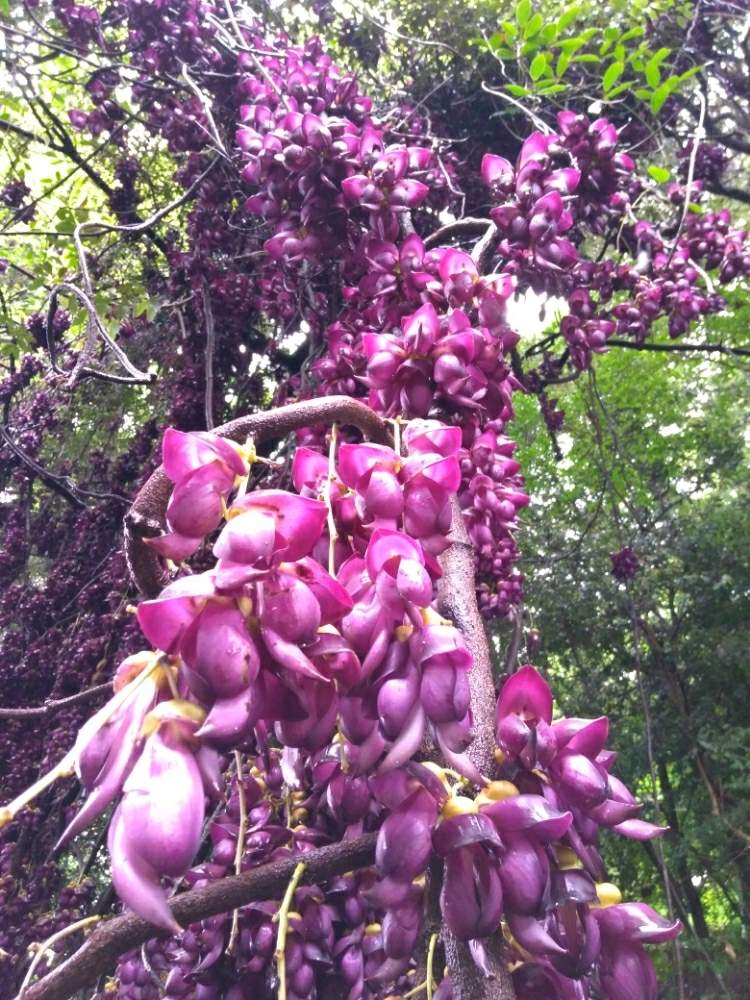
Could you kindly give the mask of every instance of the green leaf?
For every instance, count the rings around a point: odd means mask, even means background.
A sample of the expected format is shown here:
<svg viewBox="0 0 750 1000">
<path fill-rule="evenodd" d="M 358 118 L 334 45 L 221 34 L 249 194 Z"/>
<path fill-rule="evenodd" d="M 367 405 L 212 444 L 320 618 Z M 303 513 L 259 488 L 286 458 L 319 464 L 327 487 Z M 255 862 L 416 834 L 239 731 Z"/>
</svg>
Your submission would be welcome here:
<svg viewBox="0 0 750 1000">
<path fill-rule="evenodd" d="M 10 16 L 10 4 L 9 0 L 0 0 L 0 13 L 6 16 Z"/>
<path fill-rule="evenodd" d="M 541 14 L 535 14 L 527 23 L 524 29 L 524 38 L 531 38 L 538 34 L 544 23 Z"/>
<path fill-rule="evenodd" d="M 701 71 L 704 67 L 701 65 L 697 65 L 692 67 L 677 77 L 677 78 L 681 83 L 691 78 Z"/>
<path fill-rule="evenodd" d="M 565 52 L 575 52 L 585 44 L 585 40 L 581 37 L 577 37 L 572 39 L 567 39 L 554 43 L 552 47 L 560 49 Z"/>
<path fill-rule="evenodd" d="M 540 34 L 541 40 L 547 45 L 551 44 L 557 37 L 557 26 L 553 21 L 545 25 Z"/>
<path fill-rule="evenodd" d="M 508 91 L 512 95 L 518 97 L 531 96 L 531 91 L 525 87 L 515 84 L 507 84 L 504 89 Z"/>
<path fill-rule="evenodd" d="M 521 27 L 525 26 L 531 17 L 532 9 L 532 5 L 531 0 L 520 0 L 515 9 L 515 17 L 517 22 Z"/>
<path fill-rule="evenodd" d="M 564 75 L 571 61 L 571 55 L 566 52 L 562 52 L 558 58 L 555 69 L 555 74 L 559 79 Z"/>
<path fill-rule="evenodd" d="M 563 92 L 569 89 L 565 84 L 550 82 L 543 82 L 537 89 L 537 93 L 540 95 L 547 96 Z"/>
<path fill-rule="evenodd" d="M 668 80 L 652 93 L 650 101 L 650 109 L 653 114 L 657 114 L 661 109 L 671 93 L 673 88 L 670 80 Z"/>
<path fill-rule="evenodd" d="M 560 17 L 557 22 L 557 26 L 558 32 L 563 32 L 581 13 L 579 6 L 573 6 Z"/>
<path fill-rule="evenodd" d="M 501 25 L 506 34 L 511 41 L 517 37 L 517 30 L 515 24 L 509 21 L 503 21 Z"/>
<path fill-rule="evenodd" d="M 646 64 L 644 71 L 644 75 L 648 84 L 654 88 L 658 88 L 661 82 L 661 72 L 659 67 L 650 62 Z"/>
<path fill-rule="evenodd" d="M 624 43 L 634 38 L 641 37 L 645 34 L 645 29 L 640 25 L 629 30 L 622 35 L 620 39 L 621 43 Z"/>
<path fill-rule="evenodd" d="M 670 179 L 671 175 L 670 171 L 666 168 L 655 165 L 650 165 L 648 168 L 649 175 L 658 183 L 665 183 Z"/>
<path fill-rule="evenodd" d="M 532 80 L 536 81 L 543 75 L 547 69 L 547 54 L 543 52 L 539 52 L 534 58 L 530 66 L 529 72 Z"/>
<path fill-rule="evenodd" d="M 633 79 L 624 81 L 606 93 L 606 97 L 609 99 L 613 99 L 622 93 L 629 90 L 635 82 Z"/>
<path fill-rule="evenodd" d="M 624 69 L 624 65 L 622 61 L 612 62 L 605 72 L 602 79 L 602 83 L 605 93 L 611 90 L 611 89 L 622 74 Z"/>
<path fill-rule="evenodd" d="M 588 64 L 595 63 L 600 63 L 600 58 L 596 55 L 592 53 L 588 53 L 573 57 L 572 61 L 578 63 L 584 63 Z"/>
</svg>

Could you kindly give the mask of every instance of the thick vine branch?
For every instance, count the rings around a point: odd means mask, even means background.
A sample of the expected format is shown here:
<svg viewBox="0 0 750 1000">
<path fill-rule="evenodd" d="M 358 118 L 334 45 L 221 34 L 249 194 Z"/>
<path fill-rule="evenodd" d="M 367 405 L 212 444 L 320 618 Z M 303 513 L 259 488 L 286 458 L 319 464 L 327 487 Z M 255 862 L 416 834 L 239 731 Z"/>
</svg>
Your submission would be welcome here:
<svg viewBox="0 0 750 1000">
<path fill-rule="evenodd" d="M 174 897 L 170 904 L 174 916 L 184 926 L 217 914 L 225 913 L 254 901 L 268 900 L 281 897 L 300 859 L 304 860 L 305 869 L 300 882 L 308 884 L 320 882 L 349 871 L 373 864 L 377 834 L 370 833 L 354 839 L 319 848 L 259 867 L 239 875 L 230 876 L 201 888 Z M 41 980 L 24 990 L 23 1000 L 64 1000 L 93 985 L 100 976 L 109 972 L 123 953 L 141 945 L 159 933 L 150 923 L 131 913 L 112 919 L 101 925 L 73 955 Z"/>
<path fill-rule="evenodd" d="M 364 403 L 346 396 L 329 396 L 299 402 L 272 410 L 243 416 L 214 429 L 214 433 L 241 443 L 251 436 L 257 445 L 270 440 L 282 438 L 292 431 L 304 426 L 335 422 L 356 427 L 371 440 L 380 443 L 389 443 L 390 432 L 385 421 Z M 148 597 L 155 596 L 166 583 L 166 575 L 157 554 L 144 542 L 145 538 L 154 536 L 164 531 L 164 517 L 172 488 L 172 484 L 160 466 L 141 488 L 125 518 L 124 548 L 131 574 L 140 591 Z"/>
<path fill-rule="evenodd" d="M 438 605 L 440 611 L 455 622 L 462 632 L 473 657 L 473 665 L 469 677 L 474 738 L 467 752 L 484 776 L 491 776 L 495 768 L 495 703 L 496 699 L 491 656 L 484 625 L 476 600 L 474 552 L 457 499 L 453 498 L 451 533 L 452 544 L 441 557 L 444 574 L 439 584 Z M 467 944 L 444 929 L 443 938 L 447 965 L 450 970 L 455 1000 L 514 1000 L 515 992 L 502 952 L 502 944 L 497 934 L 485 941 L 487 964 L 492 974 L 488 979 L 476 964 Z"/>
</svg>

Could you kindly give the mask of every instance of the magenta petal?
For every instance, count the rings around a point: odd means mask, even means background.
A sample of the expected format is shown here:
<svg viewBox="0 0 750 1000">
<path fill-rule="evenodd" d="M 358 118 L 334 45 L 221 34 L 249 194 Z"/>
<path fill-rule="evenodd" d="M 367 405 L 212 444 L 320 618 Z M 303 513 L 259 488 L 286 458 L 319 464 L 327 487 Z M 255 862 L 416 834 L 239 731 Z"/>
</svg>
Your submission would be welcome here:
<svg viewBox="0 0 750 1000">
<path fill-rule="evenodd" d="M 642 807 L 637 803 L 626 803 L 609 798 L 599 805 L 588 810 L 588 816 L 601 826 L 615 826 L 635 817 Z"/>
<path fill-rule="evenodd" d="M 552 728 L 558 748 L 565 748 L 585 755 L 593 759 L 597 757 L 603 749 L 608 736 L 608 720 L 605 715 L 597 719 L 593 720 L 571 718 L 562 720 L 554 724 Z"/>
<path fill-rule="evenodd" d="M 203 542 L 203 536 L 193 537 L 182 535 L 176 532 L 169 532 L 162 535 L 144 539 L 145 544 L 157 552 L 161 557 L 180 562 L 195 553 Z"/>
<path fill-rule="evenodd" d="M 552 696 L 550 688 L 533 665 L 528 664 L 523 666 L 506 681 L 501 690 L 497 707 L 497 715 L 498 721 L 510 713 L 520 714 L 525 718 L 541 719 L 550 724 L 552 717 Z"/>
<path fill-rule="evenodd" d="M 682 928 L 681 921 L 671 921 L 662 916 L 645 903 L 630 902 L 604 907 L 593 912 L 598 922 L 602 935 L 616 941 L 625 941 L 629 943 L 654 944 L 670 941 L 678 936 Z"/>
<path fill-rule="evenodd" d="M 213 548 L 214 555 L 220 560 L 264 567 L 270 564 L 276 538 L 276 519 L 273 512 L 260 509 L 254 509 L 230 519 L 222 530 Z"/>
<path fill-rule="evenodd" d="M 485 154 L 482 159 L 481 164 L 481 175 L 485 184 L 490 187 L 508 187 L 513 183 L 514 175 L 514 169 L 512 164 L 504 157 L 493 154 Z"/>
<path fill-rule="evenodd" d="M 215 529 L 219 523 L 222 513 L 222 497 L 231 486 L 232 478 L 227 475 L 225 466 L 217 462 L 200 467 L 178 482 L 173 491 L 166 512 L 167 523 L 174 532 L 191 537 L 202 537 Z"/>
<path fill-rule="evenodd" d="M 142 632 L 154 647 L 168 653 L 176 652 L 185 631 L 202 609 L 207 599 L 215 594 L 214 579 L 210 573 L 203 573 L 180 578 L 164 589 L 157 599 L 140 602 L 137 612 L 137 619 Z"/>
<path fill-rule="evenodd" d="M 349 594 L 339 581 L 335 579 L 317 562 L 313 558 L 305 557 L 296 562 L 285 571 L 294 574 L 307 586 L 314 596 L 320 609 L 320 619 L 322 625 L 338 623 L 353 607 L 353 601 Z"/>
<path fill-rule="evenodd" d="M 565 949 L 561 947 L 547 931 L 542 923 L 533 917 L 509 912 L 507 916 L 509 927 L 513 936 L 525 950 L 533 955 L 566 954 Z"/>
<path fill-rule="evenodd" d="M 612 829 L 616 832 L 629 838 L 643 841 L 653 839 L 662 835 L 670 828 L 660 826 L 638 819 L 630 819 L 613 826 Z"/>
<path fill-rule="evenodd" d="M 247 471 L 247 464 L 233 443 L 214 434 L 203 432 L 184 432 L 168 427 L 164 434 L 162 445 L 162 457 L 165 473 L 175 484 L 195 470 L 217 460 L 221 461 L 233 475 L 244 475 Z"/>
<path fill-rule="evenodd" d="M 507 852 L 503 855 L 500 871 L 506 905 L 509 910 L 522 915 L 532 915 L 538 912 L 549 880 L 549 864 L 543 850 L 522 834 L 506 834 L 504 838 Z"/>
<path fill-rule="evenodd" d="M 417 699 L 419 691 L 419 678 L 416 670 L 412 667 L 402 677 L 391 677 L 382 684 L 377 695 L 377 710 L 382 730 L 387 739 L 396 739 L 401 733 Z"/>
<path fill-rule="evenodd" d="M 122 901 L 142 918 L 172 934 L 181 934 L 183 930 L 174 917 L 167 903 L 165 893 L 161 886 L 159 876 L 131 849 L 119 809 L 115 813 L 108 832 L 108 848 L 111 860 L 112 880 L 115 888 Z"/>
<path fill-rule="evenodd" d="M 237 607 L 210 603 L 195 621 L 186 635 L 181 648 L 181 652 L 187 664 L 203 678 L 214 694 L 220 698 L 232 697 L 248 687 L 257 678 L 260 662 L 255 643 L 247 630 L 243 616 Z"/>
<path fill-rule="evenodd" d="M 371 580 L 375 580 L 382 570 L 396 564 L 398 559 L 409 559 L 423 564 L 424 560 L 420 545 L 406 535 L 400 532 L 382 528 L 377 528 L 373 533 L 370 539 L 365 556 L 366 567 Z"/>
<path fill-rule="evenodd" d="M 130 850 L 156 872 L 174 877 L 182 875 L 189 866 L 199 846 L 204 816 L 204 798 L 202 778 L 193 754 L 181 743 L 169 744 L 162 738 L 161 729 L 147 740 L 141 756 L 126 782 L 119 812 Z"/>
<path fill-rule="evenodd" d="M 419 748 L 424 734 L 425 722 L 424 710 L 417 702 L 405 723 L 402 732 L 390 748 L 386 756 L 378 768 L 378 774 L 393 768 L 400 767 L 412 758 Z"/>
<path fill-rule="evenodd" d="M 433 598 L 433 584 L 428 572 L 422 564 L 412 559 L 401 559 L 396 576 L 396 585 L 399 593 L 404 599 L 421 607 L 425 607 L 431 603 Z"/>
<path fill-rule="evenodd" d="M 445 457 L 455 456 L 461 446 L 462 433 L 459 427 L 445 425 L 435 420 L 420 420 L 411 420 L 404 431 L 404 443 L 409 455 L 436 453 Z"/>
<path fill-rule="evenodd" d="M 414 344 L 428 350 L 438 338 L 440 333 L 440 323 L 436 310 L 430 303 L 426 303 L 414 313 L 402 320 L 402 329 L 405 336 Z"/>
<path fill-rule="evenodd" d="M 449 853 L 445 861 L 443 885 L 440 898 L 441 908 L 446 924 L 457 937 L 463 940 L 485 937 L 497 930 L 503 911 L 502 888 L 496 859 L 488 854 L 481 846 L 458 848 Z"/>
<path fill-rule="evenodd" d="M 607 1000 L 657 1000 L 657 983 L 651 960 L 643 948 L 635 945 L 619 945 L 615 948 L 608 966 L 601 972 L 601 981 Z"/>
<path fill-rule="evenodd" d="M 326 486 L 328 475 L 328 458 L 321 453 L 305 447 L 298 447 L 295 451 L 292 467 L 292 479 L 296 490 L 300 492 L 304 487 L 321 496 Z"/>
<path fill-rule="evenodd" d="M 478 275 L 476 265 L 470 256 L 462 251 L 453 249 L 448 249 L 442 253 L 439 268 L 440 279 L 445 282 L 457 274 L 466 274 L 473 278 Z"/>
<path fill-rule="evenodd" d="M 284 560 L 293 561 L 308 555 L 318 540 L 326 522 L 327 510 L 324 502 L 279 490 L 257 490 L 236 502 L 233 509 L 245 512 L 260 511 L 272 514 L 276 525 L 277 538 L 274 547 L 274 551 L 282 551 Z M 220 558 L 236 558 L 215 550 L 215 554 Z"/>
<path fill-rule="evenodd" d="M 489 843 L 502 849 L 503 844 L 490 818 L 481 813 L 472 813 L 443 819 L 433 834 L 433 847 L 439 855 L 445 856 L 454 850 L 477 843 Z"/>
<path fill-rule="evenodd" d="M 235 745 L 249 735 L 265 710 L 265 701 L 262 687 L 256 683 L 247 690 L 231 698 L 217 699 L 196 735 L 201 738 L 211 740 L 221 747 Z"/>
<path fill-rule="evenodd" d="M 357 487 L 359 479 L 376 466 L 393 471 L 397 468 L 399 460 L 393 449 L 385 446 L 370 444 L 355 444 L 343 443 L 339 449 L 337 461 L 337 471 L 343 483 L 353 489 Z"/>
<path fill-rule="evenodd" d="M 481 807 L 482 812 L 490 816 L 500 833 L 507 832 L 524 832 L 543 841 L 556 840 L 565 835 L 573 820 L 572 813 L 560 811 L 551 807 L 541 796 L 532 794 L 522 794 Z"/>
<path fill-rule="evenodd" d="M 432 850 L 432 833 L 437 817 L 437 804 L 431 795 L 422 788 L 417 788 L 391 814 L 385 821 L 378 834 L 376 849 L 376 864 L 380 875 L 410 882 L 425 869 Z"/>
<path fill-rule="evenodd" d="M 315 666 L 312 662 L 295 643 L 287 641 L 268 625 L 262 624 L 261 629 L 261 634 L 269 653 L 280 665 L 291 671 L 314 679 L 326 681 L 327 679 Z"/>
<path fill-rule="evenodd" d="M 269 578 L 263 585 L 263 597 L 260 616 L 261 624 L 268 624 L 285 640 L 302 645 L 313 640 L 321 623 L 320 607 L 311 589 L 294 575 L 279 572 L 271 574 Z"/>
<path fill-rule="evenodd" d="M 452 742 L 446 738 L 445 731 L 454 724 L 442 724 L 435 727 L 435 731 L 439 747 L 447 765 L 451 767 L 472 782 L 475 786 L 481 786 L 483 782 L 482 775 L 467 753 L 456 751 L 453 747 Z"/>
<path fill-rule="evenodd" d="M 566 748 L 555 757 L 553 764 L 554 772 L 565 787 L 570 796 L 583 805 L 593 806 L 603 802 L 607 794 L 607 782 L 606 773 L 584 754 L 572 752 Z"/>
<path fill-rule="evenodd" d="M 420 698 L 426 713 L 433 722 L 439 723 L 463 719 L 469 707 L 470 695 L 468 677 L 464 670 L 457 669 L 450 664 L 434 664 L 424 667 L 420 690 Z"/>
</svg>

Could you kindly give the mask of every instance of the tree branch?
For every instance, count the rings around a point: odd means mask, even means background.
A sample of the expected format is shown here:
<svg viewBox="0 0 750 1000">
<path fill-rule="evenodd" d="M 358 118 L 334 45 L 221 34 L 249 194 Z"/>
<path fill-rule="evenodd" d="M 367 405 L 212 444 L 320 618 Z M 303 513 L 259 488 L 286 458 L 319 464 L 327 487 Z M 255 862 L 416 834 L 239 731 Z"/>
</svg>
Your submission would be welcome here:
<svg viewBox="0 0 750 1000">
<path fill-rule="evenodd" d="M 467 752 L 482 774 L 491 776 L 495 768 L 495 706 L 496 698 L 491 656 L 484 625 L 476 600 L 474 553 L 457 499 L 453 497 L 452 505 L 451 545 L 440 558 L 444 573 L 438 585 L 438 607 L 441 612 L 452 619 L 462 632 L 473 657 L 469 678 L 474 738 Z M 443 940 L 455 1000 L 514 1000 L 515 992 L 503 956 L 500 935 L 496 934 L 482 942 L 485 947 L 488 967 L 492 970 L 488 979 L 476 964 L 467 944 L 444 929 Z"/>
<path fill-rule="evenodd" d="M 30 707 L 8 708 L 0 707 L 0 719 L 22 719 L 43 717 L 75 704 L 91 699 L 106 692 L 112 693 L 112 682 L 105 682 L 64 698 L 47 702 L 40 706 Z"/>
<path fill-rule="evenodd" d="M 635 350 L 673 352 L 709 352 L 740 356 L 750 356 L 750 349 L 729 347 L 722 344 L 714 344 L 676 343 L 670 344 L 645 342 L 641 343 L 617 339 L 608 339 L 607 346 L 612 346 Z"/>
<path fill-rule="evenodd" d="M 303 426 L 335 422 L 356 427 L 370 439 L 379 443 L 390 443 L 390 434 L 387 424 L 363 402 L 344 396 L 330 396 L 298 402 L 272 410 L 244 416 L 214 429 L 215 434 L 242 443 L 251 435 L 257 445 L 269 440 L 278 439 Z M 147 597 L 156 596 L 167 581 L 166 576 L 157 554 L 144 542 L 144 538 L 156 536 L 164 530 L 164 516 L 173 485 L 160 466 L 141 488 L 125 518 L 124 533 L 124 548 L 130 572 L 140 591 Z"/>
<path fill-rule="evenodd" d="M 370 833 L 354 839 L 319 848 L 259 867 L 239 875 L 230 876 L 201 888 L 174 897 L 170 904 L 174 916 L 184 926 L 214 915 L 229 912 L 250 902 L 280 898 L 300 859 L 306 866 L 300 882 L 307 884 L 319 882 L 351 870 L 367 867 L 373 863 L 377 833 Z M 112 969 L 118 957 L 159 934 L 154 926 L 132 913 L 112 919 L 101 925 L 73 955 L 42 979 L 24 991 L 23 1000 L 64 1000 L 89 987 L 101 976 Z"/>
</svg>

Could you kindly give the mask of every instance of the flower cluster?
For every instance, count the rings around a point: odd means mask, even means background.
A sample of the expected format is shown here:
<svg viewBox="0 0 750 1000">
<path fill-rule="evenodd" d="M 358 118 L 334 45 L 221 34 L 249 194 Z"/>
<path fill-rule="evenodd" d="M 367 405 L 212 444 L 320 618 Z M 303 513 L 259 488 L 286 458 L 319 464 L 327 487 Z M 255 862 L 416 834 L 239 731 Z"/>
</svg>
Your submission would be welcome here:
<svg viewBox="0 0 750 1000">
<path fill-rule="evenodd" d="M 196 550 L 211 535 L 214 568 L 179 577 L 136 611 L 140 628 L 158 652 L 133 654 L 116 671 L 114 696 L 81 728 L 72 756 L 87 798 L 61 838 L 66 842 L 116 802 L 108 837 L 114 886 L 123 901 L 146 919 L 180 937 L 181 947 L 162 952 L 167 997 L 185 997 L 202 978 L 214 983 L 230 937 L 235 947 L 234 970 L 260 984 L 273 958 L 273 900 L 183 931 L 168 908 L 162 882 L 184 878 L 193 885 L 222 876 L 232 864 L 249 867 L 366 830 L 379 830 L 373 870 L 297 891 L 285 955 L 290 997 L 315 997 L 320 975 L 339 974 L 354 1000 L 408 978 L 425 917 L 424 877 L 431 857 L 443 859 L 442 916 L 451 933 L 472 944 L 480 965 L 487 939 L 502 932 L 509 961 L 523 962 L 515 978 L 556 983 L 554 996 L 597 977 L 608 998 L 627 988 L 648 990 L 652 973 L 641 943 L 671 936 L 679 930 L 637 903 L 597 909 L 614 901 L 597 848 L 600 827 L 643 840 L 663 831 L 637 818 L 641 806 L 610 771 L 616 755 L 605 749 L 607 720 L 552 719 L 552 693 L 533 666 L 524 667 L 504 684 L 497 705 L 498 778 L 483 777 L 465 751 L 473 739 L 469 679 L 473 659 L 460 632 L 434 609 L 435 585 L 451 525 L 451 504 L 461 481 L 459 428 L 417 419 L 405 428 L 401 449 L 332 440 L 328 456 L 307 447 L 298 448 L 291 471 L 298 494 L 270 488 L 246 492 L 254 452 L 211 434 L 166 432 L 163 448 L 165 469 L 174 483 L 168 517 L 170 532 L 156 542 L 159 551 Z M 210 827 L 212 859 L 189 871 L 201 841 L 207 801 L 222 797 L 222 755 L 231 750 L 256 756 L 251 773 L 236 772 L 234 791 Z M 140 997 L 138 961 L 128 956 L 120 968 L 124 996 Z M 442 764 L 416 758 L 424 746 L 441 755 Z"/>
<path fill-rule="evenodd" d="M 634 578 L 641 568 L 641 563 L 631 546 L 624 546 L 620 550 L 610 553 L 611 567 L 611 573 L 616 579 L 624 582 Z"/>
</svg>

